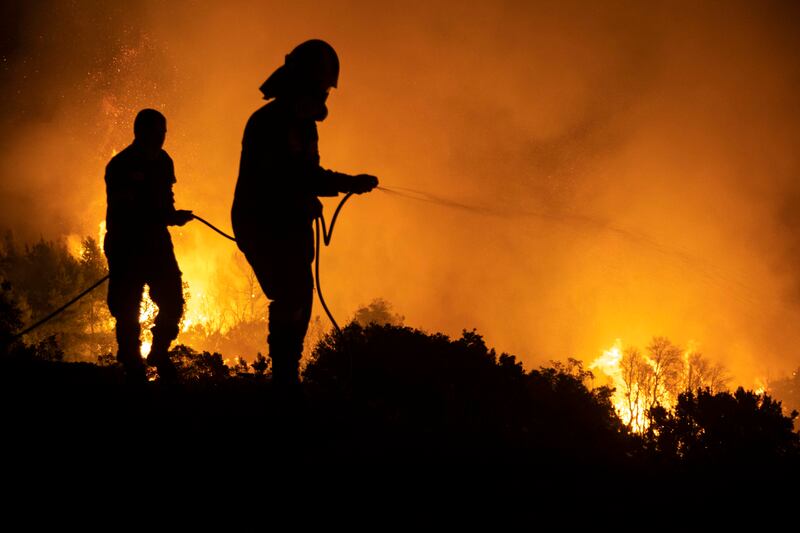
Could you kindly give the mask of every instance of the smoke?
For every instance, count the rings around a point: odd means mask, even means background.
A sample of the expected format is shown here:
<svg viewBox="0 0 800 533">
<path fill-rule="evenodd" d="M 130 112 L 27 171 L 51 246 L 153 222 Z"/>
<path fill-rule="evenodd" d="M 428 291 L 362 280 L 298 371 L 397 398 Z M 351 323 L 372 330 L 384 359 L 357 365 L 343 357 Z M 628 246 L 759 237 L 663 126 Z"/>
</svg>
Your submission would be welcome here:
<svg viewBox="0 0 800 533">
<path fill-rule="evenodd" d="M 209 3 L 140 1 L 114 7 L 101 2 L 14 4 L 3 8 L 0 180 L 3 202 L 0 225 L 27 239 L 69 233 L 95 234 L 104 214 L 103 167 L 113 152 L 130 142 L 132 117 L 142 107 L 160 108 L 169 119 L 166 149 L 176 162 L 176 203 L 227 229 L 243 125 L 261 103 L 258 87 L 297 43 L 316 36 L 336 46 L 343 64 L 339 87 L 329 100 L 330 116 L 320 127 L 322 164 L 344 172 L 374 172 L 388 186 L 408 187 L 506 215 L 477 214 L 375 192 L 352 200 L 345 209 L 331 248 L 323 251 L 322 268 L 326 298 L 340 321 L 375 297 L 385 297 L 414 326 L 456 334 L 474 326 L 498 349 L 515 352 L 530 366 L 571 355 L 592 359 L 617 339 L 642 347 L 652 335 L 665 335 L 678 343 L 696 342 L 702 351 L 726 364 L 741 382 L 796 367 L 800 300 L 800 185 L 798 178 L 800 123 L 797 6 L 785 2 L 659 3 L 514 2 L 382 5 L 372 2 L 233 2 Z M 232 263 L 233 246 L 198 224 L 172 231 L 180 264 L 193 292 L 220 301 L 242 274 Z"/>
</svg>

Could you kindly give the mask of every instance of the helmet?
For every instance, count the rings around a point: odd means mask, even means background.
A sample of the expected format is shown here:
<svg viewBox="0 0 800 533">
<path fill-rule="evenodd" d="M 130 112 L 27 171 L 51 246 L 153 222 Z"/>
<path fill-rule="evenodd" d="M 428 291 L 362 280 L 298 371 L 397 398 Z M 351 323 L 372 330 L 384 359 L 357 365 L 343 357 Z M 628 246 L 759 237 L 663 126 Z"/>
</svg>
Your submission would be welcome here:
<svg viewBox="0 0 800 533">
<path fill-rule="evenodd" d="M 325 41 L 314 39 L 305 42 L 296 47 L 291 53 L 286 56 L 285 65 L 299 81 L 306 81 L 316 84 L 325 88 L 332 87 L 336 88 L 338 84 L 339 68 L 339 59 L 333 47 Z"/>
<path fill-rule="evenodd" d="M 274 72 L 264 83 L 260 88 L 266 98 L 274 98 L 288 88 L 320 88 L 325 89 L 338 86 L 339 67 L 339 59 L 333 47 L 325 41 L 314 39 L 303 42 L 292 50 L 285 58 L 285 63 Z"/>
</svg>

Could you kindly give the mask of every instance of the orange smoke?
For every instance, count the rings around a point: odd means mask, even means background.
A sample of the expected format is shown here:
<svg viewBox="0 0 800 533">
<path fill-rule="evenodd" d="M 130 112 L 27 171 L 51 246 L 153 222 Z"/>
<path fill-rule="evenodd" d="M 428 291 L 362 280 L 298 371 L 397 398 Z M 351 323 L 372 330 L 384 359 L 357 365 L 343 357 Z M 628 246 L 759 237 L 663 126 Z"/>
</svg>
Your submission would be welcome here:
<svg viewBox="0 0 800 533">
<path fill-rule="evenodd" d="M 375 193 L 355 198 L 345 207 L 332 248 L 323 251 L 323 281 L 333 313 L 343 322 L 360 306 L 379 296 L 389 300 L 410 325 L 457 335 L 462 328 L 477 328 L 497 349 L 518 354 L 528 367 L 574 354 L 590 360 L 600 346 L 619 336 L 640 347 L 655 335 L 697 340 L 742 383 L 800 366 L 794 347 L 800 342 L 796 203 L 800 170 L 800 110 L 795 103 L 800 83 L 795 5 L 732 2 L 721 17 L 715 3 L 625 4 L 587 7 L 585 2 L 504 5 L 458 3 L 393 7 L 367 2 L 341 4 L 255 2 L 195 3 L 142 1 L 119 7 L 97 3 L 57 7 L 54 14 L 27 7 L 3 75 L 6 143 L 0 150 L 4 205 L 0 225 L 26 236 L 94 234 L 105 209 L 103 170 L 109 153 L 130 143 L 132 118 L 141 107 L 158 108 L 169 118 L 166 149 L 175 160 L 177 208 L 190 209 L 227 230 L 243 125 L 262 102 L 257 88 L 293 46 L 309 37 L 323 37 L 337 47 L 342 63 L 340 86 L 330 98 L 330 117 L 319 126 L 322 165 L 346 172 L 376 173 L 384 184 L 410 187 L 508 215 L 481 215 Z M 265 313 L 263 298 L 233 245 L 196 223 L 171 230 L 189 295 L 183 337 L 199 323 L 224 333 Z M 256 346 L 226 355 L 253 358 Z M 266 332 L 254 325 L 262 351 Z"/>
</svg>

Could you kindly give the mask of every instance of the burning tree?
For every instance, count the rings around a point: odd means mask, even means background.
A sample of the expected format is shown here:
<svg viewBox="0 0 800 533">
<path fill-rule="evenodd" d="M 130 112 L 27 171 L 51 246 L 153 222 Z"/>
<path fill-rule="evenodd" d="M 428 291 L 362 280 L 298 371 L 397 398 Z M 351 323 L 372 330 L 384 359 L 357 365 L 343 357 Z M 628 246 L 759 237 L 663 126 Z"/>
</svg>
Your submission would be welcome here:
<svg viewBox="0 0 800 533">
<path fill-rule="evenodd" d="M 689 391 L 695 391 L 699 389 L 708 389 L 713 393 L 721 392 L 727 389 L 727 386 L 730 379 L 724 366 L 718 363 L 713 363 L 704 357 L 701 353 L 694 351 L 687 351 L 684 355 L 682 390 Z"/>
<path fill-rule="evenodd" d="M 267 331 L 267 314 L 268 302 L 264 295 L 253 272 L 240 253 L 233 253 L 230 263 L 236 272 L 233 277 L 219 271 L 205 293 L 189 289 L 185 295 L 187 301 L 192 303 L 187 308 L 178 341 L 204 350 L 254 359 L 257 353 L 264 349 Z"/>
<path fill-rule="evenodd" d="M 624 408 L 621 414 L 626 419 L 628 424 L 640 426 L 644 423 L 645 407 L 649 402 L 645 399 L 651 385 L 651 368 L 637 348 L 630 347 L 626 349 L 620 362 L 622 389 L 622 394 L 624 401 Z"/>
<path fill-rule="evenodd" d="M 693 348 L 684 349 L 674 344 L 665 337 L 654 337 L 644 352 L 635 347 L 622 348 L 619 341 L 590 364 L 589 368 L 600 370 L 610 381 L 615 390 L 613 401 L 616 409 L 623 422 L 635 431 L 640 432 L 647 428 L 651 421 L 651 411 L 659 406 L 672 408 L 682 392 L 703 389 L 719 392 L 725 389 L 728 379 L 723 365 L 712 363 Z"/>
</svg>

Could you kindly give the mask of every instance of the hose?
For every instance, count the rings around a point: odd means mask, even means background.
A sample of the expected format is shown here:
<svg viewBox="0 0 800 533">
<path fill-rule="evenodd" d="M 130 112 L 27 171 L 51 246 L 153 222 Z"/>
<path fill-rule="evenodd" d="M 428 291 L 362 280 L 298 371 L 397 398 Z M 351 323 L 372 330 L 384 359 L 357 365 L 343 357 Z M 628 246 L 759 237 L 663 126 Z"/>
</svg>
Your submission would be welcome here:
<svg viewBox="0 0 800 533">
<path fill-rule="evenodd" d="M 327 229 L 324 217 L 321 213 L 315 220 L 315 239 L 316 243 L 315 250 L 315 278 L 317 293 L 323 308 L 335 329 L 341 337 L 342 332 L 338 324 L 335 320 L 324 299 L 320 283 L 320 275 L 319 271 L 320 259 L 320 238 L 321 234 L 325 246 L 329 246 L 331 241 L 335 224 L 338 216 L 345 203 L 354 194 L 351 192 L 345 195 L 338 205 L 331 220 L 330 227 Z"/>
<path fill-rule="evenodd" d="M 321 214 L 315 219 L 316 239 L 315 268 L 315 277 L 317 293 L 324 310 L 337 332 L 341 335 L 341 330 L 329 309 L 324 299 L 320 284 L 319 266 L 320 262 L 320 236 L 326 247 L 330 245 L 336 220 L 344 205 L 353 193 L 351 192 L 345 195 L 338 205 L 331 220 L 330 227 L 326 227 L 325 217 Z M 109 275 L 107 274 L 69 301 L 43 318 L 11 337 L 10 342 L 14 341 L 49 321 L 64 311 L 109 279 Z M 207 226 L 220 235 L 236 243 L 236 238 L 224 232 L 209 222 L 197 215 L 192 217 Z"/>
<path fill-rule="evenodd" d="M 103 283 L 109 279 L 109 275 L 107 274 L 68 302 L 46 316 L 27 328 L 11 337 L 10 342 L 12 342 L 42 325 L 61 313 L 88 294 Z"/>
</svg>

